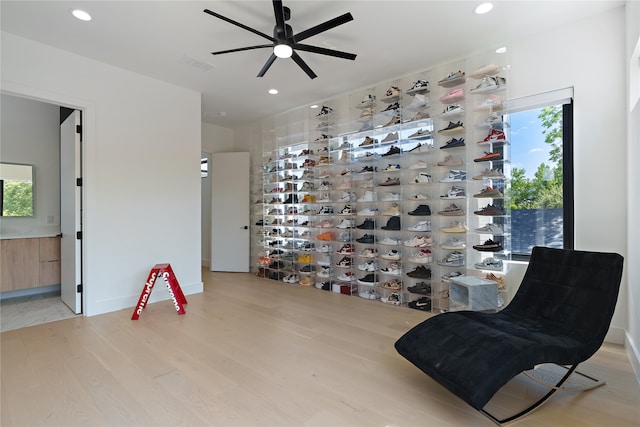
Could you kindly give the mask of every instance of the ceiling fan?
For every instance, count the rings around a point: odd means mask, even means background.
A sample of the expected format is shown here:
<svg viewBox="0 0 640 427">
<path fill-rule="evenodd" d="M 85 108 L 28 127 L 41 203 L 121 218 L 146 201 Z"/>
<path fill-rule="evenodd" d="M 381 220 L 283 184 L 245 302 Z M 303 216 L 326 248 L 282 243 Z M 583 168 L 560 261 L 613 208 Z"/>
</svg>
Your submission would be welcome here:
<svg viewBox="0 0 640 427">
<path fill-rule="evenodd" d="M 301 69 L 312 79 L 318 77 L 298 54 L 296 50 L 303 51 L 352 60 L 356 58 L 355 54 L 299 43 L 302 41 L 313 36 L 353 20 L 353 15 L 347 13 L 296 34 L 294 34 L 291 26 L 285 23 L 290 19 L 290 9 L 286 7 L 278 0 L 273 0 L 273 5 L 276 24 L 273 30 L 273 36 L 271 36 L 207 9 L 203 11 L 208 14 L 256 34 L 272 42 L 272 43 L 214 52 L 212 54 L 217 55 L 241 51 L 272 47 L 273 51 L 256 77 L 263 77 L 277 58 L 292 58 Z"/>
</svg>

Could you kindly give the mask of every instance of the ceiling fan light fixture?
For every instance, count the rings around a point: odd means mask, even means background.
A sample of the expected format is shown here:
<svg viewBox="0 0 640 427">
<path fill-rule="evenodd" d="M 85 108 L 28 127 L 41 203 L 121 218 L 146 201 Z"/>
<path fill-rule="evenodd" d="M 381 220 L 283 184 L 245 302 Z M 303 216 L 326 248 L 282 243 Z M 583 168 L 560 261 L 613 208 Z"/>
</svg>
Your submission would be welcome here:
<svg viewBox="0 0 640 427">
<path fill-rule="evenodd" d="M 76 9 L 72 11 L 72 15 L 78 19 L 84 21 L 90 21 L 92 18 L 90 14 L 85 11 L 78 9 Z"/>
<path fill-rule="evenodd" d="M 293 50 L 289 45 L 281 43 L 274 46 L 273 51 L 273 52 L 277 57 L 282 58 L 289 58 L 292 56 Z"/>
</svg>

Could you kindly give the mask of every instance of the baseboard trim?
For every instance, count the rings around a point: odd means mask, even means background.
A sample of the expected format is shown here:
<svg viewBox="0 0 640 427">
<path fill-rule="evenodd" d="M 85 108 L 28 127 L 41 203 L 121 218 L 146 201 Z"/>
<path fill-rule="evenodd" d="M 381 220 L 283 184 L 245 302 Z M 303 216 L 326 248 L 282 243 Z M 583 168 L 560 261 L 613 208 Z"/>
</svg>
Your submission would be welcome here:
<svg viewBox="0 0 640 427">
<path fill-rule="evenodd" d="M 631 337 L 628 332 L 625 335 L 625 347 L 627 354 L 629 360 L 636 377 L 638 384 L 640 384 L 640 351 Z"/>
<path fill-rule="evenodd" d="M 604 342 L 620 345 L 624 345 L 625 341 L 625 335 L 626 333 L 624 329 L 615 327 L 610 327 L 604 339 Z"/>
</svg>

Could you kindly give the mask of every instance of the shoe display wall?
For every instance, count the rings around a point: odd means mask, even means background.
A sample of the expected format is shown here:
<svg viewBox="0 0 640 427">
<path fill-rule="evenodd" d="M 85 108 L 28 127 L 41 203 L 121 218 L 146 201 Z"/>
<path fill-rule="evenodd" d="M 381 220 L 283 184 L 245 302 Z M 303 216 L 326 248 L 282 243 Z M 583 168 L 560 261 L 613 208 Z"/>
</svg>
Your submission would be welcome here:
<svg viewBox="0 0 640 427">
<path fill-rule="evenodd" d="M 493 64 L 495 54 L 461 61 L 324 102 L 319 110 L 296 110 L 278 119 L 264 134 L 264 155 L 259 169 L 261 194 L 256 193 L 255 216 L 257 243 L 256 260 L 266 277 L 292 284 L 313 284 L 318 288 L 422 310 L 448 311 L 448 277 L 454 274 L 484 277 L 486 269 L 504 285 L 504 260 L 509 259 L 510 231 L 508 204 L 509 129 L 501 114 L 507 89 L 506 67 Z"/>
</svg>

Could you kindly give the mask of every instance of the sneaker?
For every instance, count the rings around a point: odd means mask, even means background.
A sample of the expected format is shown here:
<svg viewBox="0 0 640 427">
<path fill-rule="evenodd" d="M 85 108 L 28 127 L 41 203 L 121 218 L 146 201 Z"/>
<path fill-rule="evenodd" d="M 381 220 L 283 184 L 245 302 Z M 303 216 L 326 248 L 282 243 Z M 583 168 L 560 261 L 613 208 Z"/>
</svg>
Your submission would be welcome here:
<svg viewBox="0 0 640 427">
<path fill-rule="evenodd" d="M 304 242 L 298 249 L 302 250 L 303 251 L 314 251 L 315 249 L 315 244 L 312 242 Z"/>
<path fill-rule="evenodd" d="M 394 102 L 394 103 L 389 104 L 386 108 L 380 111 L 382 113 L 389 114 L 387 115 L 391 114 L 395 115 L 396 111 L 399 110 L 400 106 L 398 102 Z"/>
<path fill-rule="evenodd" d="M 362 243 L 371 244 L 375 243 L 375 237 L 374 235 L 366 234 L 361 237 L 354 240 L 357 241 L 355 242 Z"/>
<path fill-rule="evenodd" d="M 459 239 L 455 238 L 451 238 L 441 244 L 441 248 L 443 249 L 450 250 L 462 250 L 466 248 L 466 246 L 465 242 Z"/>
<path fill-rule="evenodd" d="M 401 169 L 401 166 L 398 164 L 390 164 L 382 171 L 387 172 L 397 171 Z"/>
<path fill-rule="evenodd" d="M 388 192 L 387 194 L 386 192 L 382 200 L 385 201 L 397 201 L 401 200 L 401 197 L 399 193 L 392 192 Z"/>
<path fill-rule="evenodd" d="M 456 115 L 464 113 L 464 108 L 459 104 L 451 104 L 446 107 L 443 111 L 441 117 L 453 116 Z"/>
<path fill-rule="evenodd" d="M 413 301 L 411 301 L 407 304 L 410 308 L 424 311 L 430 311 L 432 306 L 431 299 L 426 297 L 422 297 L 418 299 Z"/>
<path fill-rule="evenodd" d="M 489 95 L 478 107 L 478 109 L 491 109 L 502 108 L 502 106 L 504 99 L 503 97 L 496 95 Z"/>
<path fill-rule="evenodd" d="M 382 259 L 389 260 L 400 260 L 401 256 L 401 254 L 398 250 L 394 249 L 390 249 L 387 253 L 380 256 Z"/>
<path fill-rule="evenodd" d="M 466 78 L 465 73 L 466 72 L 459 71 L 455 72 L 452 72 L 444 78 L 442 80 L 438 81 L 438 85 L 445 87 L 448 85 L 457 84 L 455 85 L 460 84 L 464 82 Z"/>
<path fill-rule="evenodd" d="M 355 223 L 353 219 L 344 219 L 335 227 L 342 229 L 353 228 L 355 227 Z"/>
<path fill-rule="evenodd" d="M 439 181 L 443 183 L 452 182 L 458 182 L 465 181 L 466 179 L 466 171 L 461 170 L 457 170 L 451 169 L 446 178 L 444 178 Z"/>
<path fill-rule="evenodd" d="M 316 261 L 316 264 L 322 266 L 330 266 L 331 264 L 331 258 L 328 256 L 323 256 Z"/>
<path fill-rule="evenodd" d="M 377 184 L 380 186 L 391 186 L 400 185 L 400 178 L 396 177 L 395 178 L 389 177 L 384 182 Z"/>
<path fill-rule="evenodd" d="M 347 180 L 345 180 L 336 186 L 337 191 L 338 190 L 347 190 L 353 187 L 351 181 Z"/>
<path fill-rule="evenodd" d="M 376 170 L 377 169 L 372 166 L 365 166 L 357 173 L 361 174 L 372 173 L 376 171 Z"/>
<path fill-rule="evenodd" d="M 414 236 L 410 239 L 405 241 L 404 245 L 408 247 L 427 247 L 432 245 L 433 244 L 433 240 L 431 237 L 427 236 Z"/>
<path fill-rule="evenodd" d="M 377 197 L 375 192 L 370 190 L 366 190 L 363 196 L 357 199 L 357 202 L 371 202 L 376 201 Z"/>
<path fill-rule="evenodd" d="M 380 300 L 384 303 L 394 305 L 400 305 L 401 301 L 400 294 L 396 292 L 394 292 L 385 297 L 381 297 Z"/>
<path fill-rule="evenodd" d="M 396 125 L 401 123 L 401 119 L 399 114 L 397 113 L 393 115 L 393 116 L 390 120 L 390 121 L 383 125 L 383 127 L 387 127 Z"/>
<path fill-rule="evenodd" d="M 356 227 L 356 228 L 361 229 L 366 229 L 368 230 L 375 229 L 376 225 L 374 220 L 370 218 L 366 218 L 363 223 L 357 226 Z"/>
<path fill-rule="evenodd" d="M 478 198 L 499 198 L 503 197 L 503 195 L 498 188 L 491 187 L 487 187 L 482 189 L 479 193 L 473 195 L 473 197 Z"/>
<path fill-rule="evenodd" d="M 463 100 L 464 100 L 465 96 L 464 89 L 462 88 L 455 88 L 457 89 L 453 89 L 446 94 L 440 97 L 439 100 L 443 103 L 447 104 L 450 103 L 459 102 Z"/>
<path fill-rule="evenodd" d="M 427 249 L 423 249 L 411 255 L 408 259 L 410 262 L 422 264 L 430 263 L 433 261 L 433 257 L 431 251 Z"/>
<path fill-rule="evenodd" d="M 317 228 L 331 228 L 333 227 L 333 223 L 329 220 L 323 220 L 316 225 Z"/>
<path fill-rule="evenodd" d="M 382 139 L 381 143 L 384 143 L 396 141 L 398 140 L 398 133 L 396 132 L 391 132 L 393 133 L 389 133 Z"/>
<path fill-rule="evenodd" d="M 404 110 L 409 111 L 416 111 L 425 107 L 429 106 L 429 98 L 424 95 L 420 94 L 416 94 L 413 99 L 411 103 L 410 103 L 404 107 Z"/>
<path fill-rule="evenodd" d="M 480 251 L 496 252 L 501 251 L 503 250 L 502 245 L 498 242 L 496 242 L 491 239 L 487 239 L 484 243 L 477 245 L 473 245 L 473 249 Z"/>
<path fill-rule="evenodd" d="M 420 79 L 413 83 L 413 84 L 411 88 L 405 91 L 408 94 L 416 92 L 424 92 L 429 91 L 429 83 L 428 81 Z"/>
<path fill-rule="evenodd" d="M 497 276 L 493 273 L 486 273 L 485 278 L 486 280 L 495 281 L 499 290 L 503 290 L 505 287 L 505 277 L 503 276 Z"/>
<path fill-rule="evenodd" d="M 421 200 L 428 200 L 429 198 L 430 197 L 422 193 L 418 193 L 408 197 L 408 200 L 420 201 Z"/>
<path fill-rule="evenodd" d="M 374 261 L 368 261 L 363 264 L 358 265 L 358 269 L 361 271 L 373 272 L 377 270 L 378 266 L 376 262 Z"/>
<path fill-rule="evenodd" d="M 328 281 L 321 281 L 315 283 L 315 287 L 318 289 L 329 291 L 331 290 L 332 286 L 332 282 Z"/>
<path fill-rule="evenodd" d="M 336 279 L 342 281 L 346 281 L 351 282 L 356 280 L 356 279 L 355 275 L 351 272 L 346 272 L 336 277 Z"/>
<path fill-rule="evenodd" d="M 370 273 L 357 280 L 358 283 L 364 285 L 372 286 L 378 284 L 378 280 L 377 275 L 373 273 Z"/>
<path fill-rule="evenodd" d="M 401 154 L 402 150 L 399 147 L 395 146 L 391 146 L 387 152 L 387 153 L 381 155 L 381 157 L 391 156 L 394 155 Z"/>
<path fill-rule="evenodd" d="M 425 282 L 419 282 L 413 286 L 409 287 L 407 287 L 407 290 L 412 293 L 420 294 L 425 295 L 431 295 L 431 285 Z"/>
<path fill-rule="evenodd" d="M 296 284 L 299 280 L 299 278 L 297 274 L 290 274 L 282 278 L 282 281 L 286 283 Z"/>
<path fill-rule="evenodd" d="M 430 174 L 424 173 L 420 173 L 414 177 L 414 182 L 420 184 L 428 183 L 432 182 L 432 178 Z"/>
<path fill-rule="evenodd" d="M 401 264 L 395 261 L 391 262 L 390 262 L 388 266 L 381 268 L 380 267 L 380 271 L 386 274 L 395 275 L 401 275 L 402 273 L 402 269 Z"/>
<path fill-rule="evenodd" d="M 385 216 L 396 216 L 400 215 L 400 211 L 399 206 L 397 203 L 392 203 L 388 208 L 380 213 L 380 215 Z"/>
<path fill-rule="evenodd" d="M 379 286 L 382 288 L 386 289 L 395 290 L 401 290 L 402 288 L 402 282 L 396 281 L 398 280 L 393 279 L 393 280 L 381 283 Z"/>
<path fill-rule="evenodd" d="M 298 257 L 297 262 L 300 263 L 309 263 L 313 262 L 313 258 L 311 254 L 302 254 Z"/>
<path fill-rule="evenodd" d="M 373 145 L 378 143 L 378 139 L 374 139 L 368 136 L 366 136 L 362 143 L 359 144 L 359 147 L 373 146 Z"/>
<path fill-rule="evenodd" d="M 503 155 L 501 153 L 487 152 L 483 152 L 486 154 L 473 160 L 476 162 L 497 161 L 503 159 Z"/>
<path fill-rule="evenodd" d="M 371 107 L 374 103 L 376 99 L 375 95 L 367 94 L 369 95 L 365 95 L 363 99 L 358 106 L 358 108 L 364 108 Z"/>
<path fill-rule="evenodd" d="M 307 264 L 309 265 L 305 265 L 301 268 L 299 270 L 300 273 L 312 273 L 316 271 L 316 267 L 313 265 Z"/>
<path fill-rule="evenodd" d="M 378 296 L 375 289 L 373 288 L 369 288 L 371 289 L 365 289 L 359 292 L 359 294 L 358 294 L 361 298 L 375 300 L 379 297 Z"/>
<path fill-rule="evenodd" d="M 374 216 L 378 214 L 378 209 L 376 208 L 365 208 L 357 212 L 357 215 L 360 216 Z"/>
<path fill-rule="evenodd" d="M 339 254 L 349 254 L 354 253 L 354 249 L 353 245 L 349 244 L 345 244 L 336 252 Z"/>
<path fill-rule="evenodd" d="M 318 213 L 318 215 L 330 215 L 334 214 L 334 211 L 332 206 L 323 206 Z"/>
<path fill-rule="evenodd" d="M 333 113 L 333 109 L 330 107 L 326 106 L 322 106 L 321 110 L 320 111 L 315 117 L 317 118 L 321 118 L 325 116 L 331 115 Z"/>
<path fill-rule="evenodd" d="M 489 223 L 479 228 L 476 228 L 474 231 L 481 234 L 491 234 L 495 236 L 502 236 L 503 234 L 503 230 L 501 226 L 491 223 Z"/>
<path fill-rule="evenodd" d="M 378 256 L 378 252 L 376 248 L 366 247 L 358 256 L 362 258 L 375 258 Z"/>
<path fill-rule="evenodd" d="M 439 229 L 443 232 L 448 233 L 464 233 L 468 230 L 466 226 L 463 222 L 459 221 L 452 221 L 449 226 L 442 227 Z"/>
<path fill-rule="evenodd" d="M 430 279 L 431 277 L 431 269 L 425 267 L 421 265 L 419 265 L 412 271 L 406 273 L 407 276 L 413 278 Z"/>
<path fill-rule="evenodd" d="M 469 76 L 473 78 L 479 78 L 485 76 L 497 74 L 500 70 L 500 69 L 497 65 L 493 64 L 487 64 L 479 67 L 475 70 L 469 73 Z"/>
<path fill-rule="evenodd" d="M 343 209 L 337 214 L 340 215 L 351 215 L 353 214 L 353 210 L 351 206 L 349 205 L 345 205 Z"/>
<path fill-rule="evenodd" d="M 441 195 L 440 198 L 443 199 L 449 199 L 447 200 L 456 199 L 462 199 L 466 197 L 464 188 L 463 188 L 459 186 L 452 186 L 450 190 L 445 195 Z"/>
<path fill-rule="evenodd" d="M 444 209 L 440 211 L 438 211 L 438 215 L 447 216 L 464 216 L 465 212 L 459 207 L 455 204 L 452 203 Z"/>
<path fill-rule="evenodd" d="M 386 225 L 381 227 L 381 229 L 386 230 L 400 230 L 401 228 L 400 216 L 392 216 L 389 220 L 388 220 Z M 399 211 L 398 210 L 398 215 L 399 215 Z"/>
<path fill-rule="evenodd" d="M 412 134 L 407 138 L 412 139 L 422 139 L 431 138 L 431 131 L 427 129 L 424 129 L 420 128 L 419 130 Z"/>
<path fill-rule="evenodd" d="M 474 211 L 474 214 L 478 215 L 489 216 L 497 216 L 506 215 L 506 210 L 505 212 L 504 208 L 499 207 L 490 204 L 480 209 L 481 210 Z"/>
<path fill-rule="evenodd" d="M 445 145 L 441 146 L 440 149 L 447 149 L 459 147 L 463 147 L 465 146 L 465 142 L 464 138 L 460 138 L 456 139 L 457 138 L 452 138 L 452 139 L 446 142 Z"/>
<path fill-rule="evenodd" d="M 316 250 L 317 252 L 324 253 L 328 253 L 333 251 L 333 247 L 331 245 L 325 244 L 326 245 L 319 246 Z"/>
<path fill-rule="evenodd" d="M 464 266 L 464 253 L 457 251 L 453 251 L 446 256 L 442 259 L 438 261 L 438 265 L 451 266 Z"/>
<path fill-rule="evenodd" d="M 476 93 L 480 93 L 489 91 L 494 90 L 498 88 L 498 79 L 490 76 L 484 76 L 479 84 L 473 89 L 469 92 Z"/>
<path fill-rule="evenodd" d="M 386 91 L 385 96 L 383 99 L 388 100 L 399 97 L 401 93 L 401 91 L 398 87 L 394 86 L 392 86 Z"/>
<path fill-rule="evenodd" d="M 453 271 L 453 272 L 448 273 L 441 276 L 442 280 L 446 282 L 450 282 L 451 280 L 452 279 L 460 277 L 464 276 L 463 275 L 463 274 L 457 271 Z"/>
<path fill-rule="evenodd" d="M 419 221 L 418 223 L 412 226 L 407 228 L 408 231 L 412 231 L 425 232 L 431 231 L 431 221 Z"/>
<path fill-rule="evenodd" d="M 409 122 L 412 122 L 420 120 L 428 119 L 430 118 L 430 114 L 426 112 L 422 111 L 418 111 L 410 120 L 409 118 Z"/>
<path fill-rule="evenodd" d="M 478 175 L 473 177 L 474 180 L 493 179 L 504 179 L 505 177 L 500 170 L 494 169 L 486 169 L 483 171 Z"/>
<path fill-rule="evenodd" d="M 301 280 L 300 280 L 299 284 L 305 286 L 310 286 L 312 285 L 312 281 L 310 276 L 308 276 Z"/>
<path fill-rule="evenodd" d="M 427 168 L 427 163 L 421 160 L 418 160 L 418 161 L 409 167 L 409 169 L 422 169 Z M 398 168 L 399 170 L 399 167 Z"/>
<path fill-rule="evenodd" d="M 417 216 L 429 216 L 431 215 L 431 211 L 429 206 L 424 204 L 421 204 L 412 211 L 408 212 L 408 215 Z"/>
<path fill-rule="evenodd" d="M 388 237 L 378 242 L 381 244 L 384 245 L 396 246 L 400 244 L 400 240 Z"/>
<path fill-rule="evenodd" d="M 475 266 L 476 268 L 486 270 L 491 270 L 498 271 L 502 270 L 503 266 L 503 264 L 502 260 L 499 260 L 492 257 L 491 257 L 483 259 L 480 263 L 476 263 Z"/>
<path fill-rule="evenodd" d="M 346 267 L 351 267 L 352 265 L 352 259 L 346 256 L 344 257 L 335 264 L 338 265 L 336 266 L 345 268 Z"/>
<path fill-rule="evenodd" d="M 420 153 L 427 152 L 430 150 L 431 146 L 425 143 L 424 144 L 420 143 L 416 143 L 418 144 L 413 148 L 407 151 L 409 153 L 419 154 Z"/>
<path fill-rule="evenodd" d="M 353 192 L 351 192 L 345 191 L 338 200 L 338 201 L 343 202 L 347 202 L 356 201 L 356 194 Z"/>
<path fill-rule="evenodd" d="M 360 181 L 358 184 L 358 187 L 361 188 L 371 188 L 374 186 L 373 182 L 373 178 L 368 178 L 368 179 Z"/>
</svg>

